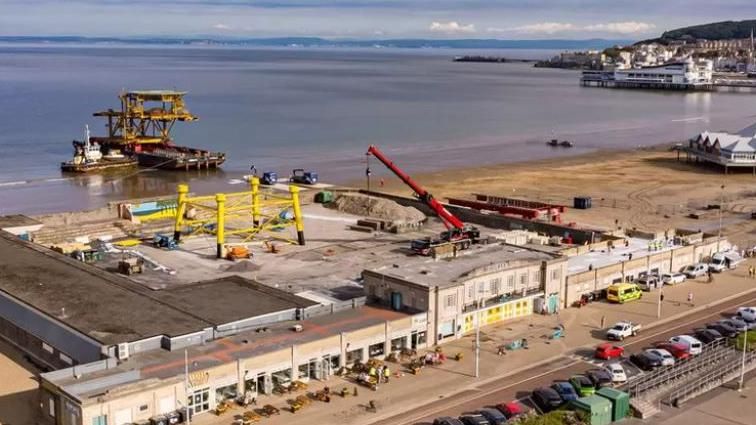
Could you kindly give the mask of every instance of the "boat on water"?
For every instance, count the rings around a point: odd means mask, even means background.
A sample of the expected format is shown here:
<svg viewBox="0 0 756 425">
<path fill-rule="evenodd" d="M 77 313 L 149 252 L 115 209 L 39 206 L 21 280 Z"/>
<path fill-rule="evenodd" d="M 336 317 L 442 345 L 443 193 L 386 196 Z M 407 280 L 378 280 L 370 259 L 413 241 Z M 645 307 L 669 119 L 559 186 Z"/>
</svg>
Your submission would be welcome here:
<svg viewBox="0 0 756 425">
<path fill-rule="evenodd" d="M 570 141 L 565 140 L 560 142 L 558 139 L 552 139 L 548 141 L 547 140 L 547 145 L 554 147 L 558 147 L 558 146 L 570 148 L 574 146 L 574 143 Z"/>
<path fill-rule="evenodd" d="M 98 171 L 106 169 L 132 167 L 138 164 L 137 160 L 123 154 L 119 149 L 109 147 L 104 155 L 100 144 L 91 142 L 89 129 L 87 124 L 84 141 L 75 140 L 72 142 L 74 149 L 74 154 L 72 160 L 60 163 L 62 172 L 69 172 L 84 173 L 92 171 Z"/>
</svg>

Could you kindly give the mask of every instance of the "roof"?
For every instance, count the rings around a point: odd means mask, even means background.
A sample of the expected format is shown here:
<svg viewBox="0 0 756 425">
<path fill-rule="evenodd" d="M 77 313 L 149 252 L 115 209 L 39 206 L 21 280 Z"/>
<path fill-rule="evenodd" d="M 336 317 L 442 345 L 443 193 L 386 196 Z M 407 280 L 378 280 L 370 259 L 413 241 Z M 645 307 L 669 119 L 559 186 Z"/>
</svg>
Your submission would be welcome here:
<svg viewBox="0 0 756 425">
<path fill-rule="evenodd" d="M 133 341 L 159 335 L 177 336 L 199 331 L 205 328 L 278 311 L 310 306 L 318 303 L 236 276 L 230 276 L 215 280 L 181 286 L 157 292 L 130 280 L 83 263 L 43 247 L 26 242 L 5 232 L 0 232 L 0 290 L 46 314 L 107 345 Z"/>
<path fill-rule="evenodd" d="M 31 226 L 42 225 L 42 223 L 36 220 L 24 215 L 18 214 L 10 215 L 0 216 L 0 229 L 5 228 L 24 226 Z"/>
<path fill-rule="evenodd" d="M 642 258 L 671 250 L 679 247 L 675 245 L 664 245 L 661 249 L 653 251 L 649 251 L 648 246 L 650 241 L 646 239 L 628 237 L 625 241 L 629 242 L 627 247 L 622 245 L 609 249 L 596 250 L 573 256 L 568 258 L 568 274 L 574 274 L 586 271 L 591 268 L 595 269 L 621 263 L 630 260 L 630 254 L 632 254 L 632 259 Z"/>
<path fill-rule="evenodd" d="M 704 141 L 708 139 L 710 144 L 718 143 L 721 150 L 735 153 L 752 152 L 756 152 L 756 123 L 754 125 L 746 128 L 735 134 L 724 132 L 712 132 L 706 131 L 701 133 L 698 140 Z"/>
<path fill-rule="evenodd" d="M 165 96 L 182 96 L 188 93 L 184 91 L 166 90 L 133 90 L 131 91 L 127 91 L 124 95 L 136 95 L 140 96 L 149 97 L 156 96 L 154 97 Z"/>
<path fill-rule="evenodd" d="M 202 345 L 191 346 L 187 348 L 188 362 L 195 372 L 228 363 L 290 348 L 294 345 L 299 345 L 366 328 L 409 317 L 407 314 L 373 306 L 364 306 L 297 322 L 286 322 L 268 326 L 265 332 L 249 331 L 237 334 L 232 337 L 214 340 Z M 84 401 L 89 398 L 107 397 L 106 392 L 115 388 L 139 383 L 158 382 L 179 377 L 183 379 L 185 364 L 183 351 L 152 350 L 131 356 L 128 361 L 112 368 L 84 374 L 78 377 L 67 376 L 59 377 L 58 371 L 43 375 L 43 379 L 59 386 L 70 395 Z M 294 323 L 302 325 L 302 332 L 294 332 L 290 329 Z M 138 390 L 137 386 L 133 386 L 134 391 Z"/>
<path fill-rule="evenodd" d="M 556 258 L 556 256 L 520 247 L 503 244 L 491 244 L 487 245 L 474 245 L 453 259 L 436 260 L 429 258 L 419 262 L 417 256 L 410 256 L 405 259 L 397 259 L 392 265 L 384 266 L 370 270 L 372 272 L 398 278 L 406 281 L 429 287 L 447 287 L 480 276 L 503 270 L 525 266 Z"/>
</svg>

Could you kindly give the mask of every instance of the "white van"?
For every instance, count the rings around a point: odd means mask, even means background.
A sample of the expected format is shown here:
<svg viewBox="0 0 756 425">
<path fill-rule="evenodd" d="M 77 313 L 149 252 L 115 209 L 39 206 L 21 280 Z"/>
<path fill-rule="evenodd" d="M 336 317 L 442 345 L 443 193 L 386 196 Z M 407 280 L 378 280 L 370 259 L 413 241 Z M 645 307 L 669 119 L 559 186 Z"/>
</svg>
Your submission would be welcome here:
<svg viewBox="0 0 756 425">
<path fill-rule="evenodd" d="M 708 265 L 709 269 L 715 272 L 721 272 L 727 269 L 734 269 L 738 265 L 744 261 L 738 252 L 734 251 L 717 252 L 712 256 L 711 260 Z"/>
<path fill-rule="evenodd" d="M 694 356 L 700 354 L 703 348 L 703 343 L 699 340 L 691 336 L 687 335 L 681 335 L 675 336 L 668 340 L 673 343 L 677 343 L 685 346 L 689 354 Z"/>
</svg>

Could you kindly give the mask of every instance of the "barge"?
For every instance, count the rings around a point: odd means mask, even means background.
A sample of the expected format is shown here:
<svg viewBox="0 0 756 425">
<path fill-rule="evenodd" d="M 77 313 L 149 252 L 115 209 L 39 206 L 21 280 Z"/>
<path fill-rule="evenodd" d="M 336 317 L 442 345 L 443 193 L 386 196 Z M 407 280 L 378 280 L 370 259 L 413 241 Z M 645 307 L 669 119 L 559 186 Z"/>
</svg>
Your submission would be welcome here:
<svg viewBox="0 0 756 425">
<path fill-rule="evenodd" d="M 156 168 L 174 170 L 207 169 L 219 167 L 225 160 L 225 154 L 220 152 L 212 152 L 200 149 L 186 147 L 173 145 L 172 143 L 154 144 L 136 145 L 132 152 L 141 167 Z"/>
</svg>

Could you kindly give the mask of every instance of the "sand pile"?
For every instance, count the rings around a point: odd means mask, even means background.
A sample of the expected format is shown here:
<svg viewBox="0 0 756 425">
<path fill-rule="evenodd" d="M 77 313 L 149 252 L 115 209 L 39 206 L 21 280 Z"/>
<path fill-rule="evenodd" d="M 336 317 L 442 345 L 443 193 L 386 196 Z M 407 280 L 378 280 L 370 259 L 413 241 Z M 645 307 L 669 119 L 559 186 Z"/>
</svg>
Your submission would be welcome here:
<svg viewBox="0 0 756 425">
<path fill-rule="evenodd" d="M 225 272 L 234 272 L 238 273 L 243 272 L 250 272 L 259 271 L 261 268 L 261 266 L 252 262 L 252 261 L 247 260 L 236 262 L 236 263 L 225 268 Z"/>
<path fill-rule="evenodd" d="M 421 212 L 415 208 L 402 206 L 392 200 L 355 193 L 346 193 L 339 196 L 328 206 L 345 213 L 391 221 L 397 224 L 408 223 L 416 223 L 425 220 L 426 216 Z"/>
</svg>

